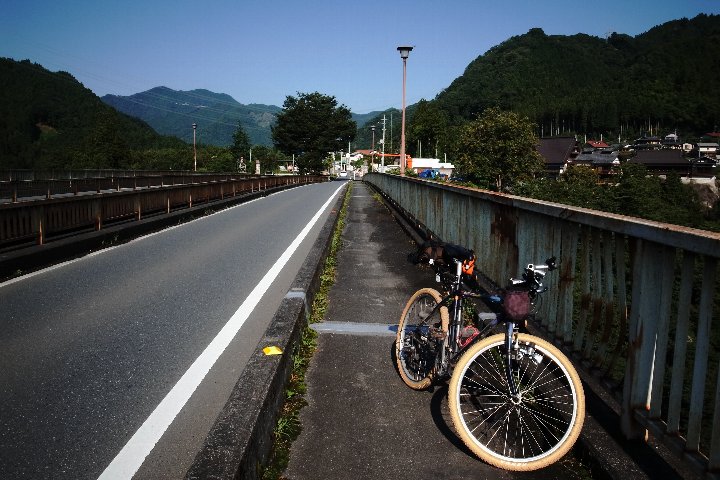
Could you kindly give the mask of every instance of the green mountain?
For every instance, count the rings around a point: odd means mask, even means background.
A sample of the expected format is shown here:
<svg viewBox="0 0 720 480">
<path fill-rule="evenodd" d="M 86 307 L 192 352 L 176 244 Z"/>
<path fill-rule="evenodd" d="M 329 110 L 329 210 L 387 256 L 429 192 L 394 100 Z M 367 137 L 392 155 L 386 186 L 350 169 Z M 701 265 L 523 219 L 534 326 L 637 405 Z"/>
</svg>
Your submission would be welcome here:
<svg viewBox="0 0 720 480">
<path fill-rule="evenodd" d="M 27 60 L 19 62 L 8 58 L 0 58 L 0 154 L 0 169 L 7 168 L 57 169 L 74 168 L 127 168 L 131 167 L 138 151 L 146 149 L 187 149 L 187 145 L 175 138 L 159 136 L 152 128 L 142 121 L 120 113 L 104 103 L 90 90 L 86 88 L 67 72 L 51 72 Z"/>
<path fill-rule="evenodd" d="M 275 121 L 277 113 L 281 111 L 280 107 L 256 104 L 244 105 L 238 102 L 229 95 L 216 93 L 201 89 L 186 91 L 178 91 L 165 87 L 157 87 L 147 91 L 128 96 L 104 95 L 101 100 L 124 113 L 142 119 L 160 133 L 175 136 L 192 144 L 193 138 L 192 123 L 197 124 L 196 141 L 207 145 L 228 146 L 232 144 L 232 135 L 236 130 L 239 122 L 250 138 L 251 144 L 272 146 L 271 127 Z"/>
<path fill-rule="evenodd" d="M 461 125 L 492 105 L 527 115 L 544 135 L 570 133 L 630 138 L 650 131 L 660 135 L 675 130 L 685 139 L 691 140 L 720 126 L 720 16 L 701 14 L 694 18 L 671 21 L 634 37 L 614 32 L 605 39 L 582 34 L 570 36 L 547 35 L 538 27 L 492 48 L 469 64 L 464 73 L 432 100 L 407 107 L 407 148 L 410 155 L 452 153 L 453 130 L 443 127 Z M 254 144 L 271 145 L 270 129 L 281 107 L 239 104 L 230 96 L 202 90 L 179 92 L 163 87 L 126 97 L 105 96 L 102 101 L 66 72 L 53 73 L 29 61 L 0 60 L 0 168 L 119 168 L 142 166 L 149 168 L 186 168 L 192 158 L 192 147 L 174 138 L 161 136 L 151 129 L 192 142 L 192 124 L 197 123 L 197 142 L 208 145 L 228 145 L 239 121 Z M 400 131 L 400 113 L 396 110 L 352 116 L 359 126 L 353 148 L 370 148 L 373 134 L 369 126 L 375 124 L 375 146 L 380 149 L 382 114 L 386 115 L 386 152 L 398 150 Z"/>
<path fill-rule="evenodd" d="M 379 115 L 381 117 L 383 112 L 375 111 L 374 112 L 370 112 L 366 114 L 358 114 L 352 113 L 352 120 L 355 121 L 359 128 L 363 128 L 366 124 Z"/>
<path fill-rule="evenodd" d="M 469 64 L 464 73 L 433 100 L 446 113 L 451 123 L 458 124 L 471 119 L 488 107 L 497 106 L 526 115 L 544 129 L 544 134 L 562 132 L 619 134 L 621 130 L 638 134 L 656 128 L 699 134 L 712 130 L 720 123 L 720 35 L 720 16 L 702 14 L 690 20 L 686 18 L 665 23 L 635 37 L 617 33 L 601 38 L 580 34 L 571 36 L 547 35 L 539 28 L 532 29 L 526 34 L 513 37 L 488 51 Z"/>
</svg>

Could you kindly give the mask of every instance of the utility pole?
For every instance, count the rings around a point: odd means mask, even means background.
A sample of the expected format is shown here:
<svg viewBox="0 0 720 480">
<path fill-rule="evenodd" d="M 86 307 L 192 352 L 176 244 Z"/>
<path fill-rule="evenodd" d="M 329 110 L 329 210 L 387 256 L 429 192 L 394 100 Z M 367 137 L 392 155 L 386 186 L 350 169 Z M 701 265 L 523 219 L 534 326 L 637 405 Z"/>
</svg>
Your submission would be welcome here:
<svg viewBox="0 0 720 480">
<path fill-rule="evenodd" d="M 383 119 L 382 140 L 382 154 L 383 154 L 381 158 L 381 173 L 385 173 L 384 157 L 385 151 L 385 145 L 386 117 L 387 116 L 383 115 Z"/>
<path fill-rule="evenodd" d="M 372 170 L 372 165 L 374 164 L 375 146 L 375 130 L 376 126 L 372 124 L 371 128 L 372 132 L 372 140 L 371 159 L 371 166 L 370 170 Z"/>
<path fill-rule="evenodd" d="M 391 110 L 390 129 L 390 152 L 393 153 L 394 153 L 393 146 L 393 113 Z"/>
<path fill-rule="evenodd" d="M 193 130 L 193 140 L 194 160 L 194 170 L 196 173 L 197 169 L 197 163 L 196 142 L 196 134 L 197 124 L 193 122 L 192 126 Z"/>
</svg>

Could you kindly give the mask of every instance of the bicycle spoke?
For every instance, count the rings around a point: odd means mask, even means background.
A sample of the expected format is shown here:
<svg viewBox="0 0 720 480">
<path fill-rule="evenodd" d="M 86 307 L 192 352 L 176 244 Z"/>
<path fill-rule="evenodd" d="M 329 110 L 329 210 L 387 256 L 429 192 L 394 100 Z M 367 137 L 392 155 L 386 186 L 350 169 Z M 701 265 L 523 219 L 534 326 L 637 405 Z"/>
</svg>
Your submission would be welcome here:
<svg viewBox="0 0 720 480">
<path fill-rule="evenodd" d="M 567 452 L 565 445 L 578 420 L 576 415 L 577 401 L 576 392 L 578 387 L 568 375 L 564 365 L 560 364 L 554 355 L 547 352 L 544 346 L 525 341 L 523 349 L 512 362 L 512 375 L 517 383 L 518 395 L 511 395 L 506 370 L 503 336 L 497 335 L 498 339 L 480 349 L 464 364 L 462 372 L 454 386 L 459 415 L 462 420 L 461 427 L 473 441 L 468 445 L 484 459 L 497 459 L 505 464 L 509 463 L 546 465 L 542 459 Z M 473 443 L 483 449 L 477 451 Z"/>
</svg>

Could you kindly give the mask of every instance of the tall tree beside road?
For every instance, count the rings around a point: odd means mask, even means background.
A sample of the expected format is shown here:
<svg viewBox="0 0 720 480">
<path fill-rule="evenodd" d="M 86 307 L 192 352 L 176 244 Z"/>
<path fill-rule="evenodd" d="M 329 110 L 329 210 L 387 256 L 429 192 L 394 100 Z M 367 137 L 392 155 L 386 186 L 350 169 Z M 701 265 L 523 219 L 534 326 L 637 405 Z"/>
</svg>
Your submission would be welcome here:
<svg viewBox="0 0 720 480">
<path fill-rule="evenodd" d="M 442 153 L 446 152 L 447 139 L 445 135 L 448 124 L 448 120 L 446 112 L 440 109 L 436 103 L 429 102 L 422 98 L 418 103 L 410 120 L 408 130 L 408 146 L 415 156 L 430 157 L 442 157 Z M 421 156 L 421 149 L 425 151 Z M 416 145 L 420 143 L 420 148 Z"/>
<path fill-rule="evenodd" d="M 459 153 L 455 165 L 459 174 L 481 187 L 500 191 L 512 189 L 513 184 L 531 179 L 543 172 L 544 165 L 541 157 L 536 149 L 538 139 L 535 133 L 535 126 L 528 119 L 513 112 L 503 111 L 494 107 L 485 110 L 478 118 L 462 127 L 459 142 Z"/>
<path fill-rule="evenodd" d="M 246 166 L 249 159 L 249 153 L 251 146 L 249 137 L 243 128 L 240 122 L 238 122 L 237 128 L 232 137 L 233 143 L 230 147 L 230 149 L 236 162 L 243 161 Z M 247 170 L 251 173 L 254 172 L 254 165 L 253 168 Z"/>
<path fill-rule="evenodd" d="M 269 172 L 278 172 L 281 163 L 290 160 L 278 150 L 262 145 L 258 145 L 253 148 L 252 155 L 252 163 L 248 165 L 248 173 L 255 173 L 255 162 L 259 160 L 260 166 L 260 172 L 263 174 Z M 249 160 L 246 157 L 246 164 Z"/>
<path fill-rule="evenodd" d="M 343 105 L 338 106 L 336 98 L 315 92 L 313 93 L 298 93 L 298 97 L 288 96 L 283 105 L 283 110 L 277 117 L 277 122 L 272 131 L 273 142 L 279 150 L 288 155 L 294 154 L 301 173 L 310 172 L 321 172 L 325 167 L 324 162 L 328 157 L 328 152 L 338 151 L 350 140 L 354 139 L 357 127 L 352 118 L 350 110 Z"/>
</svg>

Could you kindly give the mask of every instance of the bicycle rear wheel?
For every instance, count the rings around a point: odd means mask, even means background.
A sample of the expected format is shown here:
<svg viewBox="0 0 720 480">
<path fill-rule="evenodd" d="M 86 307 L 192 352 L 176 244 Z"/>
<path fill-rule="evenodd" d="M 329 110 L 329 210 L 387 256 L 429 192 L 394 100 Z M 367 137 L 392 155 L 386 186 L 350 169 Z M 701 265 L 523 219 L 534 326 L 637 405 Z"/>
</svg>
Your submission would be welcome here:
<svg viewBox="0 0 720 480">
<path fill-rule="evenodd" d="M 505 334 L 498 334 L 487 338 L 474 345 L 460 358 L 451 378 L 448 394 L 452 420 L 456 430 L 466 445 L 483 460 L 490 464 L 507 470 L 526 471 L 542 468 L 555 462 L 568 452 L 578 438 L 585 416 L 584 392 L 578 374 L 566 356 L 550 343 L 529 334 L 517 334 L 517 348 L 512 351 L 512 374 L 519 391 L 517 396 L 511 395 L 506 372 Z"/>
<path fill-rule="evenodd" d="M 433 310 L 442 299 L 440 293 L 431 288 L 424 288 L 415 292 L 408 301 L 401 316 L 396 337 L 396 360 L 399 373 L 403 381 L 410 387 L 417 390 L 422 390 L 430 387 L 434 377 L 437 354 L 436 350 L 438 335 L 442 335 L 443 325 L 447 328 L 448 322 L 448 308 L 443 306 L 436 310 L 433 315 Z"/>
</svg>

